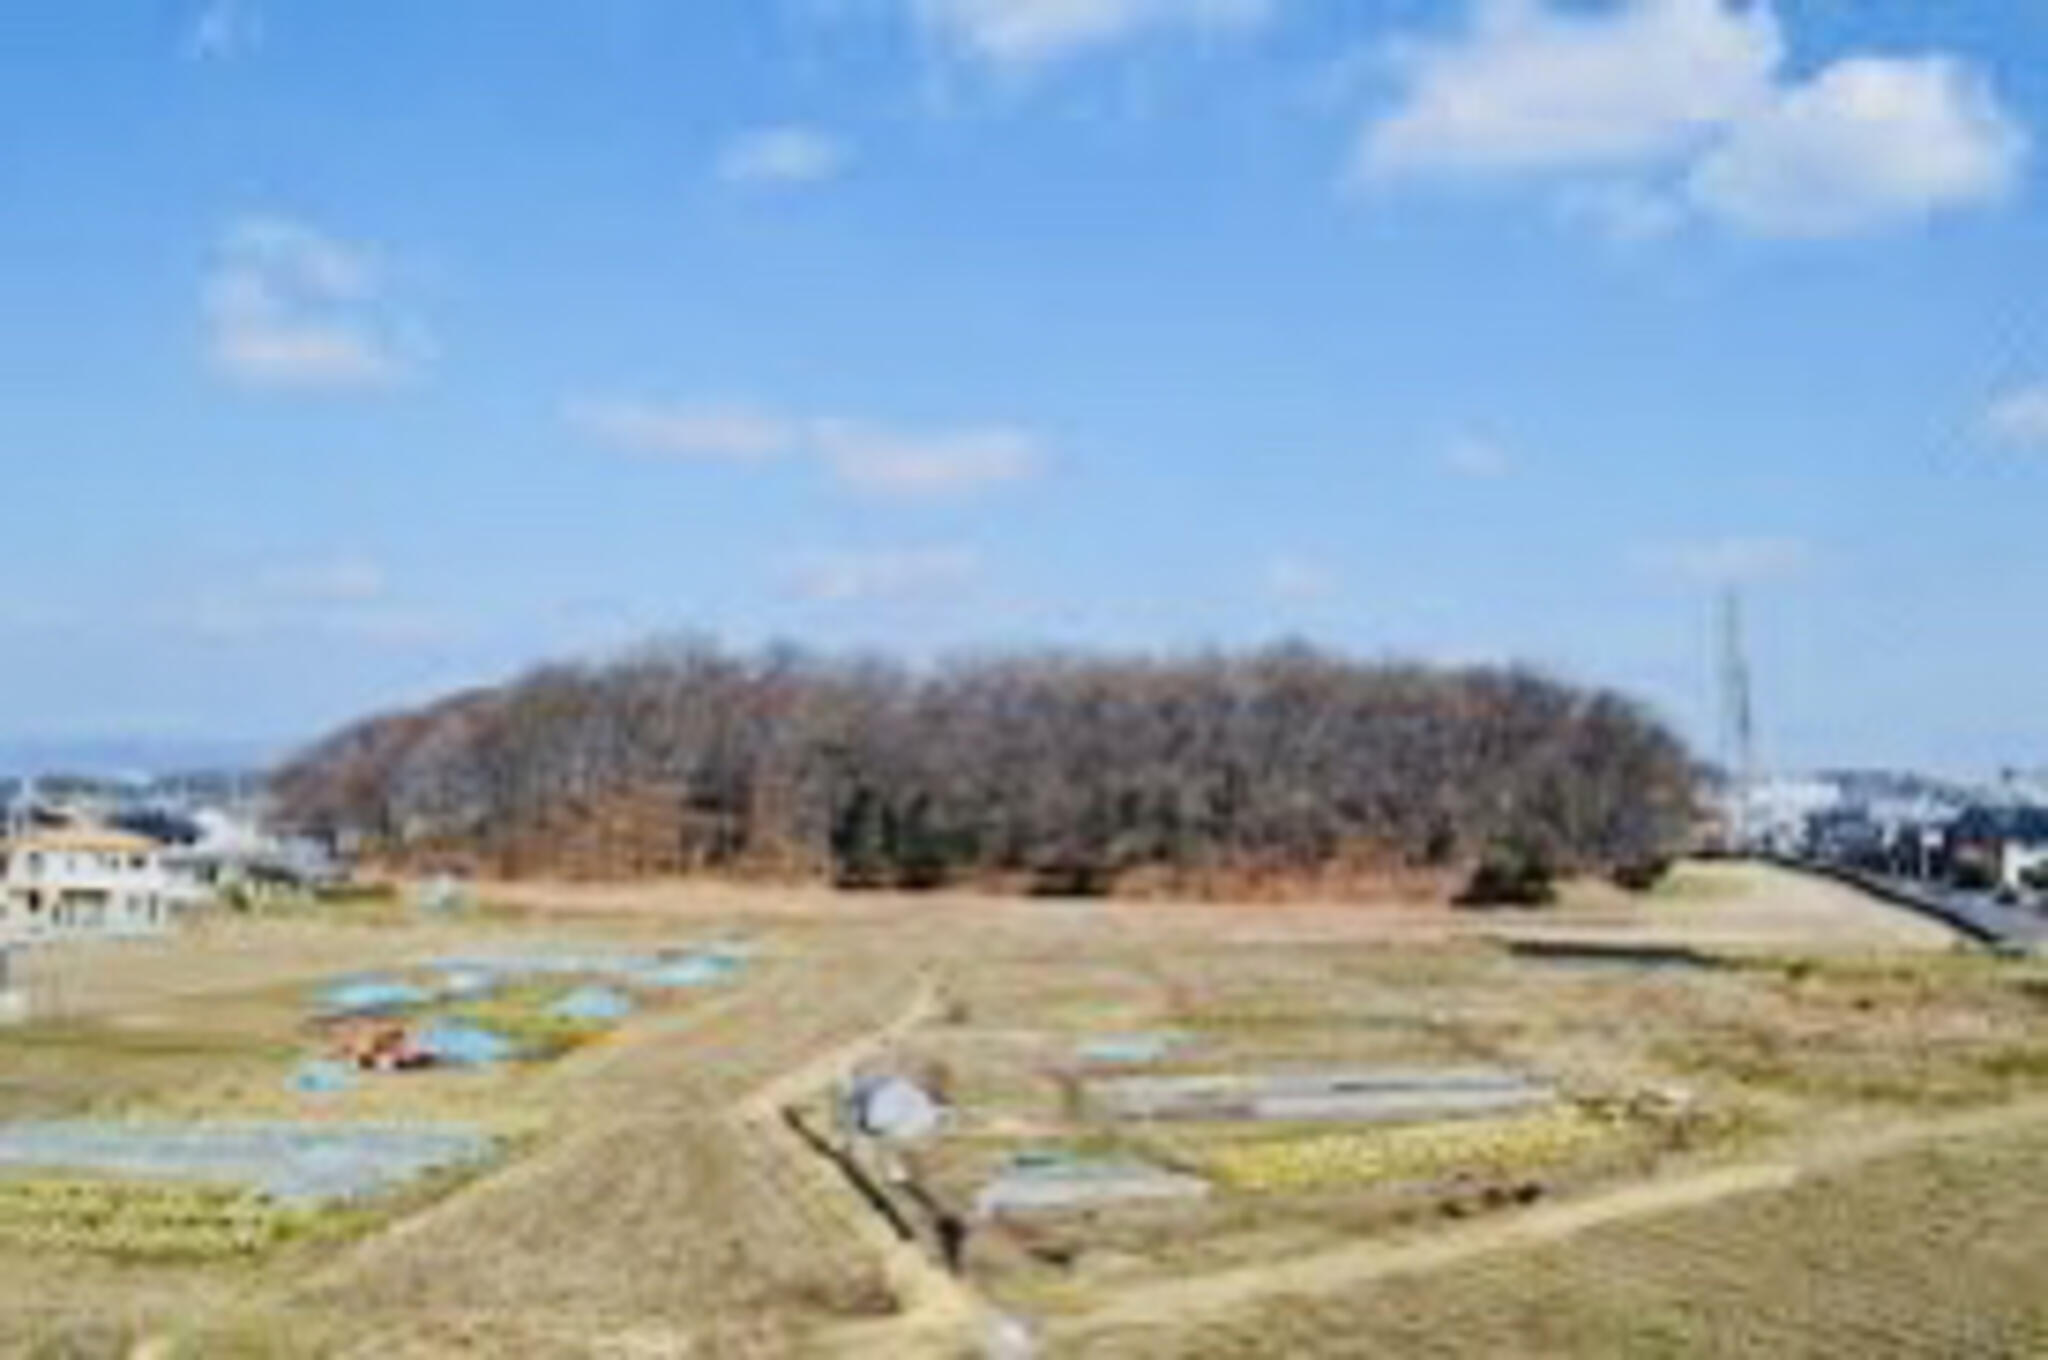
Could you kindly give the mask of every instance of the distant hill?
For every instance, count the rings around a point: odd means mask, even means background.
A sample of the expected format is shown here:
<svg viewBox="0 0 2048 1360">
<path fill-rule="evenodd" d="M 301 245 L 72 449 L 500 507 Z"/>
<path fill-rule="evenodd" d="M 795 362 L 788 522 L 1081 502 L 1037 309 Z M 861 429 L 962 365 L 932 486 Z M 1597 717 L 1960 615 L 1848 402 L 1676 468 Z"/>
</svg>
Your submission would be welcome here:
<svg viewBox="0 0 2048 1360">
<path fill-rule="evenodd" d="M 206 772 L 242 773 L 267 768 L 279 755 L 279 744 L 252 740 L 219 740 L 108 735 L 56 738 L 28 736 L 0 739 L 0 777 L 66 774 L 111 779 Z"/>
</svg>

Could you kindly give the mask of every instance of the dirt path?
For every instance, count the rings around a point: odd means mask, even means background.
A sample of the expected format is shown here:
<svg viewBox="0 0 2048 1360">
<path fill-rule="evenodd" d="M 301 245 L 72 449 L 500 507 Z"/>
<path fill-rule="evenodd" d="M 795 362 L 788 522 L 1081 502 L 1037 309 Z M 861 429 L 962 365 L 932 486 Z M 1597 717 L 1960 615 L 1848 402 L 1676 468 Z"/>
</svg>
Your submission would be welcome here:
<svg viewBox="0 0 2048 1360">
<path fill-rule="evenodd" d="M 1392 1277 L 1442 1269 L 1478 1256 L 1556 1241 L 1606 1225 L 1685 1210 L 1744 1195 L 1783 1191 L 1809 1175 L 1837 1170 L 1941 1140 L 1984 1134 L 2048 1119 L 2048 1100 L 2036 1100 L 1937 1120 L 1898 1125 L 1837 1137 L 1791 1153 L 1784 1160 L 1727 1166 L 1632 1185 L 1407 1242 L 1363 1243 L 1289 1261 L 1176 1279 L 1124 1292 L 1107 1305 L 1057 1325 L 1057 1334 L 1068 1339 L 1122 1328 L 1177 1328 L 1223 1315 L 1275 1296 L 1332 1294 Z"/>
<path fill-rule="evenodd" d="M 805 1098 L 826 1087 L 866 1059 L 882 1051 L 934 1017 L 938 1007 L 938 992 L 929 977 L 921 979 L 910 1004 L 887 1024 L 779 1074 L 745 1095 L 735 1107 L 741 1117 L 751 1119 L 774 1119 L 782 1108 Z"/>
<path fill-rule="evenodd" d="M 963 1282 L 939 1268 L 917 1244 L 901 1241 L 843 1180 L 791 1131 L 780 1116 L 783 1109 L 827 1088 L 866 1059 L 876 1055 L 934 1017 L 940 1007 L 938 990 L 928 977 L 922 980 L 910 1005 L 889 1024 L 770 1080 L 743 1098 L 734 1111 L 752 1136 L 775 1148 L 801 1178 L 810 1181 L 821 1200 L 835 1204 L 864 1242 L 881 1259 L 902 1311 L 885 1322 L 835 1329 L 829 1349 L 834 1356 L 914 1359 L 956 1356 L 979 1323 L 985 1306 Z"/>
<path fill-rule="evenodd" d="M 1507 1218 L 1438 1233 L 1418 1241 L 1358 1244 L 1302 1258 L 1171 1280 L 1122 1293 L 1111 1303 L 1059 1328 L 1068 1335 L 1129 1327 L 1180 1325 L 1225 1314 L 1275 1295 L 1333 1293 L 1393 1276 L 1437 1270 L 1476 1256 L 1563 1238 L 1608 1223 L 1679 1210 L 1744 1194 L 1788 1188 L 1800 1177 L 1799 1167 L 1783 1164 L 1757 1164 L 1730 1167 L 1623 1188 L 1603 1195 L 1541 1207 Z"/>
</svg>

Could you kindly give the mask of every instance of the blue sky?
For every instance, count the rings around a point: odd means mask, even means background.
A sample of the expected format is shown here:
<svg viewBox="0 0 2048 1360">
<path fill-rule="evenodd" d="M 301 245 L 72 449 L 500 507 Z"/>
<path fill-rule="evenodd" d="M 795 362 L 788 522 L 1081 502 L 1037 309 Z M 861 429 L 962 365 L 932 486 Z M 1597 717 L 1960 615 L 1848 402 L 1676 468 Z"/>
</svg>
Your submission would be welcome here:
<svg viewBox="0 0 2048 1360">
<path fill-rule="evenodd" d="M 1305 636 L 1359 653 L 1528 661 L 1641 692 L 1707 745 L 1712 740 L 1712 601 L 1725 583 L 1747 592 L 1766 758 L 1778 764 L 1900 762 L 1965 773 L 2047 761 L 2048 585 L 2048 232 L 2039 143 L 2048 123 L 2048 7 L 2000 0 L 1635 0 L 347 0 L 23 0 L 0 23 L 0 455 L 7 472 L 12 588 L 0 597 L 0 738 L 295 741 L 359 712 L 667 631 L 930 654 L 1034 643 L 1162 649 Z"/>
</svg>

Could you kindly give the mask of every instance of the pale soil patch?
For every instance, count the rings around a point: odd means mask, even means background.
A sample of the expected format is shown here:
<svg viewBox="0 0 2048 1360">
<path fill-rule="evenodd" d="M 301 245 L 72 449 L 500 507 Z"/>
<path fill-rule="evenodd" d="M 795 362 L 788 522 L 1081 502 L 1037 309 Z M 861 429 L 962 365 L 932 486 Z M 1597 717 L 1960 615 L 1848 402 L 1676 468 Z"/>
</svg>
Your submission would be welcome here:
<svg viewBox="0 0 2048 1360">
<path fill-rule="evenodd" d="M 1532 938 L 1596 937 L 1603 940 L 1746 952 L 1936 952 L 1956 949 L 1963 939 L 1951 928 L 1838 883 L 1761 864 L 1689 863 L 1677 867 L 1668 883 L 1647 897 L 1635 897 L 1601 885 L 1576 885 L 1558 911 L 1502 917 L 1484 929 L 1491 933 Z"/>
</svg>

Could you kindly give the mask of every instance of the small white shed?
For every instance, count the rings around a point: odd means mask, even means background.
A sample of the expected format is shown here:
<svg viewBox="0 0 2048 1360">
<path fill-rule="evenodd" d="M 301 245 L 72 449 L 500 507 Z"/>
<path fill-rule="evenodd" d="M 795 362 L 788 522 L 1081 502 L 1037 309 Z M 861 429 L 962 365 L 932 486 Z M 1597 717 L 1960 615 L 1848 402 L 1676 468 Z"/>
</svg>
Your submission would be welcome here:
<svg viewBox="0 0 2048 1360">
<path fill-rule="evenodd" d="M 879 1075 L 856 1078 L 847 1094 L 847 1113 L 853 1128 L 869 1136 L 892 1140 L 914 1140 L 936 1134 L 943 1125 L 946 1112 L 943 1105 L 916 1083 L 897 1075 Z"/>
</svg>

